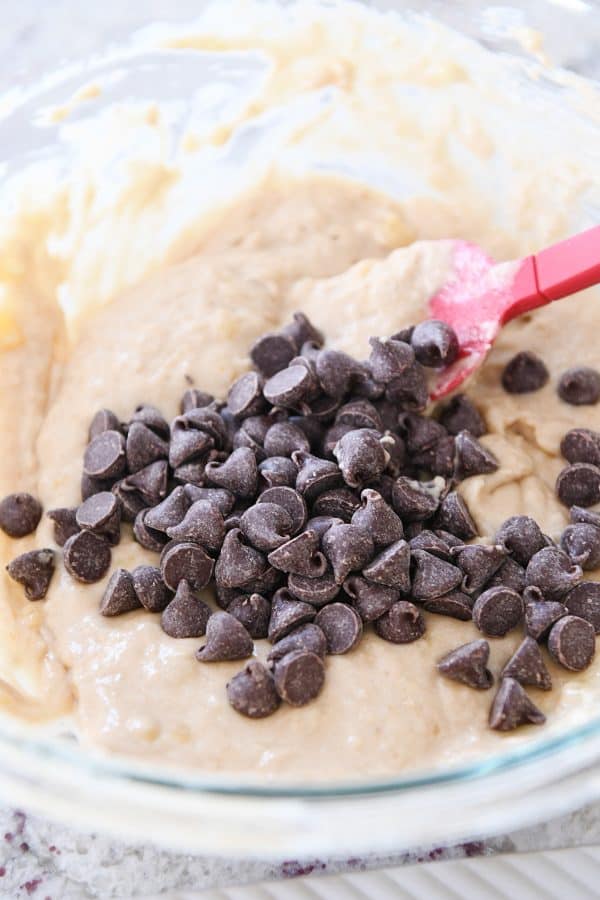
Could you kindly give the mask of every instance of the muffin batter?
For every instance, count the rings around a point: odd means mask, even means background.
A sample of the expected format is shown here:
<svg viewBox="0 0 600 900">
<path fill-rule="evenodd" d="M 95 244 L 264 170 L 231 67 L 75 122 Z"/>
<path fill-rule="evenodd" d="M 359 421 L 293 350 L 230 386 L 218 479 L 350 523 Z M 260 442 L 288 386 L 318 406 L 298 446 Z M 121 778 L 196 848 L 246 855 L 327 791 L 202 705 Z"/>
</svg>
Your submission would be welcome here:
<svg viewBox="0 0 600 900">
<path fill-rule="evenodd" d="M 499 259 L 523 254 L 584 224 L 579 209 L 594 190 L 592 161 L 578 153 L 576 124 L 541 157 L 539 137 L 505 91 L 512 77 L 477 48 L 434 26 L 394 24 L 362 9 L 348 7 L 294 20 L 274 11 L 267 42 L 257 9 L 248 31 L 225 40 L 216 21 L 174 42 L 203 52 L 258 47 L 271 56 L 272 66 L 249 106 L 201 136 L 191 134 L 176 160 L 168 158 L 163 139 L 170 126 L 158 107 L 109 109 L 102 114 L 109 145 L 123 121 L 130 129 L 119 137 L 131 150 L 141 136 L 147 153 L 110 192 L 99 179 L 107 159 L 86 159 L 67 180 L 32 194 L 39 172 L 9 186 L 12 205 L 0 224 L 3 252 L 0 262 L 0 434 L 0 493 L 29 489 L 49 508 L 76 505 L 88 423 L 95 409 L 108 406 L 125 421 L 140 401 L 156 405 L 171 419 L 189 382 L 220 397 L 248 364 L 247 349 L 262 332 L 279 328 L 300 308 L 325 333 L 328 345 L 365 358 L 370 335 L 387 335 L 423 317 L 425 303 L 450 274 L 450 246 L 428 238 L 460 236 L 475 240 Z M 214 771 L 258 773 L 262 779 L 296 780 L 347 779 L 453 764 L 571 727 L 594 716 L 600 693 L 600 663 L 578 676 L 551 665 L 553 692 L 530 691 L 549 721 L 542 736 L 527 728 L 505 737 L 486 729 L 490 696 L 439 678 L 434 662 L 454 647 L 480 636 L 472 624 L 428 614 L 426 637 L 410 645 L 390 645 L 368 634 L 352 654 L 328 658 L 326 686 L 316 703 L 260 721 L 243 720 L 226 704 L 224 686 L 241 664 L 199 665 L 193 653 L 202 641 L 167 638 L 155 617 L 141 611 L 108 621 L 97 613 L 106 581 L 87 587 L 73 582 L 59 566 L 45 602 L 31 604 L 5 575 L 0 581 L 0 697 L 5 710 L 36 722 L 68 716 L 84 743 L 118 753 Z M 554 538 L 568 521 L 553 486 L 562 465 L 558 448 L 563 433 L 576 426 L 600 429 L 600 406 L 569 407 L 556 396 L 557 377 L 573 363 L 600 367 L 600 351 L 590 337 L 600 320 L 598 297 L 592 291 L 511 323 L 468 391 L 484 414 L 490 432 L 481 440 L 501 462 L 498 472 L 466 480 L 460 487 L 483 536 L 490 536 L 507 516 L 527 512 Z M 245 183 L 216 199 L 210 216 L 202 210 L 201 196 L 210 179 L 210 154 L 230 152 L 241 132 L 284 109 L 291 115 L 259 163 L 248 151 Z M 502 366 L 520 349 L 537 351 L 552 373 L 549 384 L 533 395 L 508 395 L 499 383 Z M 51 523 L 43 519 L 34 538 L 12 541 L 0 534 L 2 565 L 24 550 L 52 544 Z M 157 560 L 138 545 L 127 528 L 113 554 L 112 570 Z M 490 668 L 496 674 L 521 639 L 517 632 L 492 645 Z M 89 148 L 92 122 L 79 122 L 64 138 Z M 298 164 L 300 157 L 323 170 L 331 159 L 346 161 L 331 174 L 309 172 Z M 510 116 L 521 142 L 496 129 L 500 117 Z M 494 169 L 504 190 L 490 191 L 480 178 Z M 182 202 L 191 190 L 199 203 L 193 213 Z M 258 656 L 265 657 L 270 645 L 257 641 Z M 323 95 L 321 109 L 307 108 Z"/>
</svg>

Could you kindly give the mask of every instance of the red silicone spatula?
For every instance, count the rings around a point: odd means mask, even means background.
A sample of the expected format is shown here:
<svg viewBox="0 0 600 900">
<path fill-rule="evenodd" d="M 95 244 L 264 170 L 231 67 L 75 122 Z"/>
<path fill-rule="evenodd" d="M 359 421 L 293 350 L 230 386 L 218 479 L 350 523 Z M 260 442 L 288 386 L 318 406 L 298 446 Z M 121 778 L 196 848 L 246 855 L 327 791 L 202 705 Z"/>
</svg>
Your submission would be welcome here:
<svg viewBox="0 0 600 900">
<path fill-rule="evenodd" d="M 460 357 L 454 364 L 439 373 L 431 392 L 432 399 L 438 399 L 458 387 L 481 363 L 490 349 L 502 326 L 517 316 L 600 283 L 600 227 L 599 225 L 519 261 L 497 264 L 478 246 L 464 241 L 453 241 L 453 276 L 428 303 L 429 318 L 445 321 L 455 329 L 460 345 Z"/>
</svg>

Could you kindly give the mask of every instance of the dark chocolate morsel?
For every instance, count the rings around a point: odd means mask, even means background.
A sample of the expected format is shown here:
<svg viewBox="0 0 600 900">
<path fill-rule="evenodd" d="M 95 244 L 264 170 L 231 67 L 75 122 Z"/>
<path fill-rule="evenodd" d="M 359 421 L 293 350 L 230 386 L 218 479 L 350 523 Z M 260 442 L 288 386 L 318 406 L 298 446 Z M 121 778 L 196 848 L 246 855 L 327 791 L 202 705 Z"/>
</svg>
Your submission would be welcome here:
<svg viewBox="0 0 600 900">
<path fill-rule="evenodd" d="M 162 613 L 161 624 L 163 631 L 171 637 L 178 639 L 199 637 L 205 634 L 207 623 L 212 611 L 206 602 L 195 596 L 186 580 L 180 581 L 175 594 Z"/>
<path fill-rule="evenodd" d="M 77 580 L 86 583 L 93 583 L 100 580 L 106 573 L 110 565 L 111 557 L 111 550 L 107 541 L 91 532 L 87 531 L 82 531 L 68 538 L 64 545 L 63 552 L 64 565 L 70 575 Z"/>
<path fill-rule="evenodd" d="M 211 433 L 202 429 L 194 428 L 187 424 L 186 417 L 182 416 L 175 419 L 172 425 L 168 457 L 169 463 L 173 469 L 177 470 L 187 464 L 205 459 L 206 455 L 215 445 L 215 440 Z M 189 416 L 197 411 L 193 410 L 185 415 Z"/>
<path fill-rule="evenodd" d="M 522 566 L 526 566 L 534 554 L 546 546 L 546 540 L 539 526 L 532 517 L 522 515 L 517 515 L 509 518 L 504 522 L 496 533 L 494 539 L 494 543 L 501 546 Z"/>
<path fill-rule="evenodd" d="M 435 518 L 435 526 L 451 533 L 463 540 L 467 541 L 477 536 L 477 527 L 463 498 L 456 491 L 450 491 L 441 502 Z"/>
<path fill-rule="evenodd" d="M 140 565 L 131 572 L 134 590 L 141 605 L 150 612 L 162 612 L 166 607 L 171 599 L 171 595 L 164 582 L 160 571 L 157 567 L 146 565 Z"/>
<path fill-rule="evenodd" d="M 147 527 L 166 534 L 168 529 L 178 524 L 182 521 L 191 505 L 191 502 L 183 486 L 180 485 L 175 488 L 162 502 L 147 511 L 144 519 L 144 523 Z"/>
<path fill-rule="evenodd" d="M 24 586 L 26 598 L 32 601 L 42 599 L 46 596 L 55 567 L 53 550 L 47 548 L 24 553 L 12 560 L 6 567 L 9 576 L 14 580 Z"/>
<path fill-rule="evenodd" d="M 493 730 L 507 731 L 512 730 L 522 725 L 529 724 L 542 725 L 546 720 L 544 714 L 538 709 L 528 696 L 523 688 L 515 678 L 503 678 L 490 710 L 489 725 Z"/>
<path fill-rule="evenodd" d="M 525 625 L 526 633 L 537 641 L 544 639 L 547 635 L 554 623 L 567 614 L 567 609 L 565 605 L 556 601 L 548 601 L 528 600 L 525 606 Z"/>
<path fill-rule="evenodd" d="M 315 531 L 306 530 L 270 552 L 267 558 L 270 565 L 283 572 L 311 577 L 318 577 L 324 575 L 327 569 L 327 561 L 323 554 L 319 552 L 319 537 Z"/>
<path fill-rule="evenodd" d="M 267 553 L 289 541 L 291 535 L 292 523 L 290 515 L 282 506 L 273 503 L 263 502 L 249 507 L 242 515 L 240 519 L 240 528 L 249 543 L 257 549 Z"/>
<path fill-rule="evenodd" d="M 369 368 L 375 380 L 384 384 L 388 384 L 396 378 L 400 377 L 407 369 L 414 365 L 415 359 L 415 352 L 408 343 L 392 339 L 385 340 L 373 337 L 369 341 L 371 349 L 369 360 Z"/>
<path fill-rule="evenodd" d="M 454 562 L 463 571 L 462 590 L 469 594 L 473 594 L 482 589 L 503 564 L 506 559 L 506 550 L 499 545 L 468 545 L 463 547 L 453 548 L 451 552 Z"/>
<path fill-rule="evenodd" d="M 414 413 L 405 413 L 399 416 L 399 426 L 405 438 L 407 451 L 410 456 L 432 449 L 447 435 L 443 427 L 434 419 Z"/>
<path fill-rule="evenodd" d="M 468 431 L 476 438 L 481 437 L 487 430 L 485 422 L 480 412 L 470 399 L 465 394 L 457 394 L 440 410 L 439 422 L 451 435 L 455 435 L 464 430 Z"/>
<path fill-rule="evenodd" d="M 134 422 L 140 422 L 168 442 L 170 435 L 170 430 L 169 425 L 157 408 L 149 404 L 141 404 L 136 407 L 129 426 Z"/>
<path fill-rule="evenodd" d="M 272 503 L 281 506 L 288 513 L 292 524 L 290 534 L 295 536 L 304 526 L 307 519 L 307 509 L 306 502 L 300 493 L 292 487 L 287 487 L 282 486 L 266 489 L 258 498 L 257 503 Z"/>
<path fill-rule="evenodd" d="M 423 605 L 425 610 L 434 614 L 443 615 L 463 621 L 469 621 L 472 617 L 472 612 L 473 598 L 460 591 L 456 590 L 444 595 L 425 601 Z"/>
<path fill-rule="evenodd" d="M 343 524 L 343 520 L 335 516 L 322 515 L 318 516 L 315 516 L 308 520 L 306 524 L 306 530 L 311 530 L 317 533 L 319 540 L 321 540 L 326 531 L 334 525 Z"/>
<path fill-rule="evenodd" d="M 290 362 L 296 355 L 299 348 L 291 336 L 278 333 L 272 333 L 261 336 L 250 349 L 250 357 L 255 367 L 267 378 L 286 368 Z"/>
<path fill-rule="evenodd" d="M 564 372 L 559 381 L 557 389 L 559 395 L 562 400 L 572 405 L 592 405 L 597 403 L 600 398 L 600 373 L 595 369 L 584 366 L 570 368 Z"/>
<path fill-rule="evenodd" d="M 206 463 L 209 459 L 188 462 L 176 467 L 173 471 L 173 479 L 185 486 L 191 485 L 192 486 L 204 487 L 205 483 L 204 471 Z"/>
<path fill-rule="evenodd" d="M 308 603 L 296 599 L 287 588 L 281 588 L 275 592 L 272 599 L 270 620 L 268 630 L 268 638 L 273 643 L 277 642 L 299 626 L 312 621 L 316 613 L 314 607 Z"/>
<path fill-rule="evenodd" d="M 93 417 L 90 424 L 88 434 L 88 441 L 90 442 L 98 435 L 105 431 L 121 431 L 121 424 L 115 413 L 108 409 L 100 409 Z"/>
<path fill-rule="evenodd" d="M 336 413 L 335 420 L 335 425 L 348 425 L 352 429 L 368 429 L 378 431 L 383 431 L 383 425 L 380 414 L 374 404 L 364 399 L 356 399 L 346 403 L 338 408 Z"/>
<path fill-rule="evenodd" d="M 172 543 L 161 554 L 160 569 L 164 582 L 170 590 L 175 591 L 182 580 L 186 580 L 193 591 L 198 591 L 207 586 L 213 574 L 214 562 L 202 547 L 194 543 L 188 542 Z"/>
<path fill-rule="evenodd" d="M 461 646 L 449 652 L 437 664 L 437 670 L 444 676 L 473 688 L 484 690 L 491 688 L 493 681 L 493 676 L 487 667 L 490 649 L 489 644 L 486 640 L 479 639 Z"/>
<path fill-rule="evenodd" d="M 120 482 L 120 489 L 117 494 L 123 503 L 123 493 L 130 493 L 137 492 L 147 505 L 154 506 L 166 497 L 168 480 L 168 462 L 164 459 L 154 462 L 127 477 Z"/>
<path fill-rule="evenodd" d="M 364 377 L 364 373 L 359 363 L 351 357 L 342 352 L 329 349 L 318 352 L 315 362 L 318 380 L 324 392 L 330 397 L 341 399 L 348 391 L 354 379 Z"/>
<path fill-rule="evenodd" d="M 135 421 L 130 424 L 127 435 L 126 450 L 128 468 L 130 473 L 134 473 L 144 468 L 154 462 L 161 459 L 167 459 L 169 455 L 169 443 L 142 422 Z"/>
<path fill-rule="evenodd" d="M 563 437 L 560 447 L 561 453 L 566 460 L 570 463 L 575 463 L 582 462 L 600 466 L 600 433 L 586 428 L 576 428 L 571 430 Z"/>
<path fill-rule="evenodd" d="M 316 624 L 310 622 L 300 626 L 278 641 L 273 646 L 267 657 L 268 662 L 272 664 L 277 662 L 289 653 L 298 650 L 310 651 L 323 658 L 327 652 L 327 641 L 323 632 Z"/>
<path fill-rule="evenodd" d="M 437 510 L 439 505 L 439 495 L 437 491 L 429 490 L 420 482 L 401 476 L 394 482 L 393 491 L 393 507 L 403 522 L 422 521 L 429 519 Z"/>
<path fill-rule="evenodd" d="M 28 493 L 16 493 L 4 497 L 0 503 L 0 529 L 13 538 L 20 538 L 30 534 L 37 528 L 42 514 L 42 507 L 38 500 Z"/>
<path fill-rule="evenodd" d="M 437 368 L 451 365 L 458 357 L 460 348 L 457 336 L 453 328 L 444 321 L 431 319 L 423 321 L 415 326 L 411 338 L 411 344 L 417 360 L 420 364 L 428 367 Z"/>
<path fill-rule="evenodd" d="M 523 620 L 524 610 L 523 601 L 520 595 L 508 588 L 502 587 L 493 587 L 483 592 L 477 599 L 474 605 L 472 614 L 474 622 L 478 629 L 487 635 L 497 637 L 503 636 L 518 625 Z"/>
<path fill-rule="evenodd" d="M 219 552 L 225 537 L 225 526 L 223 516 L 218 507 L 207 500 L 198 500 L 191 505 L 185 514 L 183 519 L 177 524 L 168 528 L 166 533 L 171 539 L 179 541 L 189 541 L 197 543 L 210 552 Z"/>
<path fill-rule="evenodd" d="M 374 551 L 373 542 L 368 532 L 357 526 L 346 523 L 334 526 L 326 531 L 321 542 L 323 552 L 332 566 L 335 581 L 341 585 L 350 572 L 359 571 L 372 559 Z"/>
<path fill-rule="evenodd" d="M 206 626 L 206 644 L 196 652 L 196 659 L 203 662 L 233 661 L 250 657 L 253 652 L 253 641 L 246 629 L 235 617 L 224 611 L 219 611 L 211 615 Z"/>
<path fill-rule="evenodd" d="M 517 354 L 507 363 L 502 374 L 502 384 L 506 392 L 513 394 L 521 394 L 536 391 L 543 387 L 549 379 L 549 373 L 543 361 L 535 354 L 529 351 L 522 351 Z"/>
<path fill-rule="evenodd" d="M 106 490 L 112 490 L 114 483 L 114 478 L 101 479 L 97 478 L 92 478 L 83 471 L 81 478 L 80 487 L 81 485 L 81 499 L 84 501 L 94 494 Z"/>
<path fill-rule="evenodd" d="M 361 494 L 362 506 L 353 513 L 351 523 L 366 530 L 370 535 L 375 545 L 386 546 L 403 538 L 403 527 L 401 519 L 385 501 L 379 492 L 371 489 L 364 489 Z"/>
<path fill-rule="evenodd" d="M 208 482 L 229 491 L 238 497 L 245 498 L 250 498 L 255 496 L 258 484 L 258 471 L 256 458 L 254 454 L 249 448 L 242 447 L 233 451 L 231 455 L 222 463 L 208 462 L 205 468 L 205 475 Z"/>
<path fill-rule="evenodd" d="M 460 480 L 477 475 L 492 473 L 498 469 L 498 462 L 495 456 L 467 431 L 462 431 L 455 437 L 455 477 Z"/>
<path fill-rule="evenodd" d="M 292 364 L 276 373 L 267 380 L 263 389 L 265 399 L 274 406 L 286 409 L 301 409 L 303 403 L 311 398 L 315 394 L 316 384 L 316 378 L 310 368 L 300 363 L 294 364 L 292 360 Z"/>
<path fill-rule="evenodd" d="M 560 601 L 564 596 L 582 577 L 582 571 L 580 567 L 572 563 L 566 553 L 556 547 L 546 547 L 534 554 L 528 564 L 526 571 L 526 585 L 538 587 L 546 601 Z"/>
<path fill-rule="evenodd" d="M 141 605 L 134 588 L 133 578 L 130 572 L 122 568 L 118 568 L 112 574 L 106 587 L 98 609 L 102 615 L 109 617 L 120 615 L 138 609 Z"/>
<path fill-rule="evenodd" d="M 593 660 L 595 653 L 595 628 L 589 621 L 574 615 L 568 615 L 560 618 L 552 627 L 548 637 L 548 649 L 550 654 L 556 662 L 571 671 L 581 671 L 587 668 Z"/>
<path fill-rule="evenodd" d="M 303 495 L 307 503 L 312 503 L 318 495 L 325 491 L 340 487 L 344 484 L 342 473 L 338 466 L 332 461 L 320 458 L 305 452 L 299 451 L 292 454 L 292 459 L 298 467 L 298 473 L 296 483 L 296 490 Z"/>
<path fill-rule="evenodd" d="M 389 611 L 392 605 L 400 599 L 400 593 L 397 589 L 374 583 L 359 575 L 351 575 L 344 581 L 343 588 L 363 622 L 370 622 L 376 620 Z"/>
<path fill-rule="evenodd" d="M 487 587 L 503 586 L 514 590 L 518 593 L 522 593 L 526 587 L 525 573 L 525 569 L 509 556 L 487 583 Z"/>
<path fill-rule="evenodd" d="M 95 479 L 105 479 L 118 478 L 125 473 L 127 462 L 126 458 L 125 439 L 121 433 L 113 430 L 100 432 L 88 445 L 84 454 L 84 474 Z"/>
<path fill-rule="evenodd" d="M 324 342 L 324 335 L 308 318 L 303 312 L 298 311 L 293 314 L 293 320 L 282 329 L 282 333 L 287 336 L 292 338 L 299 350 L 308 342 L 316 348 L 321 347 Z"/>
<path fill-rule="evenodd" d="M 264 718 L 274 713 L 280 705 L 280 699 L 275 688 L 274 680 L 272 674 L 264 664 L 256 660 L 252 660 L 238 673 L 229 681 L 226 687 L 227 695 L 230 705 L 239 713 L 253 719 Z"/>
<path fill-rule="evenodd" d="M 400 410 L 422 411 L 427 405 L 429 394 L 426 374 L 424 368 L 416 361 L 414 364 L 399 376 L 390 381 L 386 388 L 385 396 L 387 400 L 397 405 Z"/>
<path fill-rule="evenodd" d="M 572 615 L 582 618 L 591 623 L 594 628 L 596 634 L 600 634 L 600 582 L 584 581 L 575 586 L 567 593 L 563 599 L 565 611 Z"/>
<path fill-rule="evenodd" d="M 275 664 L 273 672 L 275 687 L 279 696 L 290 705 L 298 707 L 306 704 L 316 698 L 322 689 L 325 678 L 325 672 L 323 660 L 315 653 L 303 650 L 295 650 L 285 656 Z"/>
<path fill-rule="evenodd" d="M 276 422 L 269 428 L 264 439 L 264 449 L 267 456 L 290 457 L 296 451 L 310 452 L 310 444 L 305 434 L 298 426 L 288 422 Z"/>
<path fill-rule="evenodd" d="M 539 645 L 533 637 L 527 635 L 504 666 L 501 672 L 501 677 L 512 677 L 524 686 L 534 686 L 543 690 L 551 690 L 552 682 L 550 674 L 543 659 Z"/>
<path fill-rule="evenodd" d="M 267 567 L 265 556 L 260 552 L 244 542 L 242 532 L 237 528 L 232 528 L 226 535 L 215 568 L 215 580 L 219 586 L 228 587 L 240 587 L 261 576 Z"/>
<path fill-rule="evenodd" d="M 360 505 L 360 502 L 354 491 L 349 488 L 336 488 L 322 493 L 315 499 L 312 509 L 313 515 L 325 515 L 340 519 L 344 522 L 349 523 L 353 515 Z"/>
<path fill-rule="evenodd" d="M 379 433 L 369 429 L 361 428 L 350 431 L 341 438 L 333 449 L 333 454 L 336 458 L 344 480 L 351 487 L 359 487 L 382 474 L 387 464 L 389 457 L 382 444 Z"/>
<path fill-rule="evenodd" d="M 388 587 L 392 587 L 403 593 L 408 593 L 410 589 L 410 562 L 411 556 L 410 545 L 402 539 L 385 548 L 371 561 L 369 565 L 363 568 L 363 574 L 368 580 Z"/>
<path fill-rule="evenodd" d="M 238 419 L 259 415 L 265 408 L 265 403 L 262 392 L 263 380 L 256 372 L 248 372 L 239 377 L 232 385 L 229 390 L 227 400 L 227 405 L 231 414 Z"/>
<path fill-rule="evenodd" d="M 111 544 L 118 544 L 120 537 L 121 509 L 121 502 L 113 492 L 105 491 L 91 496 L 78 507 L 76 514 L 76 522 L 80 529 L 90 531 L 104 538 Z"/>
<path fill-rule="evenodd" d="M 259 488 L 266 486 L 268 488 L 279 486 L 284 486 L 295 487 L 296 479 L 298 470 L 291 458 L 275 456 L 266 459 L 261 462 L 258 467 L 259 473 Z"/>
<path fill-rule="evenodd" d="M 191 504 L 199 500 L 206 500 L 213 504 L 221 513 L 223 517 L 228 516 L 235 504 L 235 496 L 230 492 L 224 489 L 203 487 L 187 483 L 184 487 L 184 491 Z"/>
<path fill-rule="evenodd" d="M 133 527 L 133 533 L 136 540 L 142 547 L 153 552 L 160 553 L 162 550 L 167 540 L 167 536 L 164 532 L 156 530 L 147 526 L 146 521 L 146 516 L 149 510 L 144 508 L 138 514 L 135 519 Z"/>
<path fill-rule="evenodd" d="M 556 485 L 556 492 L 561 502 L 567 506 L 577 505 L 583 507 L 588 507 L 600 502 L 600 467 L 587 463 L 575 463 L 564 468 L 557 478 Z"/>
<path fill-rule="evenodd" d="M 263 639 L 267 637 L 271 610 L 271 603 L 263 595 L 256 593 L 249 595 L 240 594 L 231 601 L 227 608 L 227 612 L 237 618 L 244 626 L 253 639 Z"/>
<path fill-rule="evenodd" d="M 411 554 L 414 565 L 411 593 L 413 598 L 422 601 L 433 599 L 444 595 L 456 589 L 461 583 L 463 579 L 463 574 L 460 568 L 440 558 L 421 550 L 416 550 Z"/>
<path fill-rule="evenodd" d="M 451 548 L 445 540 L 432 531 L 424 529 L 409 540 L 411 551 L 422 550 L 432 554 L 446 561 L 451 561 Z M 462 543 L 459 541 L 456 547 L 462 547 Z"/>
<path fill-rule="evenodd" d="M 56 508 L 45 513 L 54 522 L 54 540 L 59 546 L 63 546 L 68 538 L 79 532 L 80 528 L 77 524 L 76 517 L 76 508 Z"/>
<path fill-rule="evenodd" d="M 214 397 L 210 394 L 195 388 L 189 388 L 184 393 L 181 400 L 180 409 L 181 413 L 185 413 L 192 409 L 200 408 L 209 406 L 214 401 Z"/>
<path fill-rule="evenodd" d="M 400 600 L 392 605 L 388 612 L 374 622 L 374 628 L 379 637 L 393 643 L 410 643 L 420 638 L 425 633 L 426 627 L 424 617 L 416 606 L 408 601 Z"/>
<path fill-rule="evenodd" d="M 324 575 L 317 578 L 292 574 L 288 578 L 288 588 L 290 593 L 297 599 L 310 604 L 314 607 L 321 607 L 333 600 L 340 593 L 340 587 L 335 580 L 332 571 L 327 571 Z"/>
<path fill-rule="evenodd" d="M 335 602 L 324 606 L 317 614 L 315 618 L 315 623 L 322 631 L 326 637 L 328 654 L 336 655 L 343 654 L 353 649 L 360 641 L 363 631 L 363 624 L 360 616 L 353 608 L 343 603 Z"/>
<path fill-rule="evenodd" d="M 563 532 L 561 538 L 561 547 L 573 562 L 581 566 L 583 570 L 592 570 L 600 566 L 600 528 L 586 523 L 579 523 L 568 526 Z"/>
</svg>

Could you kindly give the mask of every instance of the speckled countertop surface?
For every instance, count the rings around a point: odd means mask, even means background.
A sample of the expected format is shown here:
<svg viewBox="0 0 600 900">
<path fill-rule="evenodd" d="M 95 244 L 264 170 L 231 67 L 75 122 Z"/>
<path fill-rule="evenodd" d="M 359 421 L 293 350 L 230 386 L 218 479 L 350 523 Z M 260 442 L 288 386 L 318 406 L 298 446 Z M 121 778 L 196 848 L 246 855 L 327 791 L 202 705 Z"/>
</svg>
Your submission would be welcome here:
<svg viewBox="0 0 600 900">
<path fill-rule="evenodd" d="M 166 852 L 149 845 L 131 845 L 100 835 L 75 831 L 22 812 L 0 806 L 0 898 L 46 900 L 82 900 L 88 898 L 174 897 L 173 891 L 199 891 L 203 888 L 348 869 L 348 861 L 290 861 L 278 865 L 257 861 L 233 861 Z M 159 20 L 184 21 L 196 15 L 203 4 L 198 0 L 144 0 L 142 16 L 142 4 L 128 4 L 118 0 L 104 0 L 98 4 L 84 3 L 79 0 L 3 0 L 0 36 L 0 91 L 19 83 L 23 77 L 30 78 L 60 62 L 65 48 L 76 57 L 82 57 L 120 39 L 141 23 Z M 396 865 L 430 859 L 455 858 L 600 843 L 600 803 L 534 828 L 452 848 L 427 850 L 390 857 L 375 857 L 352 864 L 360 868 Z M 532 25 L 547 24 L 549 15 L 555 17 L 556 25 L 548 40 L 552 50 L 560 53 L 559 61 L 579 71 L 600 75 L 600 30 L 586 49 L 563 30 L 560 23 L 566 7 L 597 7 L 596 23 L 600 23 L 600 4 L 578 0 L 534 0 L 517 4 L 512 13 L 517 26 L 522 19 Z M 466 16 L 497 16 L 498 5 L 483 14 L 479 3 L 463 2 L 460 6 Z M 394 3 L 381 3 L 389 8 Z"/>
</svg>

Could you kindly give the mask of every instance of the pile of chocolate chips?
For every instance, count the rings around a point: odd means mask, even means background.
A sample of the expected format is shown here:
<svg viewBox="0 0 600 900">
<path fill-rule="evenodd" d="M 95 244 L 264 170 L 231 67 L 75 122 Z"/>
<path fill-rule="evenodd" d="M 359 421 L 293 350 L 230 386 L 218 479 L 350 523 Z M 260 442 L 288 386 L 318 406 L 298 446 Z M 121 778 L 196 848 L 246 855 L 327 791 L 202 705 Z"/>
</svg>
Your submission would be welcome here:
<svg viewBox="0 0 600 900">
<path fill-rule="evenodd" d="M 479 441 L 486 424 L 470 399 L 458 394 L 432 416 L 422 415 L 429 399 L 425 367 L 440 368 L 457 359 L 457 337 L 444 323 L 428 321 L 386 339 L 372 338 L 367 362 L 323 346 L 323 335 L 299 312 L 285 329 L 259 338 L 249 353 L 255 368 L 234 381 L 224 403 L 192 387 L 183 394 L 180 414 L 169 424 L 153 406 L 141 405 L 125 425 L 109 410 L 99 410 L 91 422 L 83 466 L 81 506 L 48 511 L 67 572 L 81 583 L 93 583 L 105 577 L 124 522 L 132 523 L 135 540 L 157 555 L 157 564 L 113 571 L 99 607 L 105 617 L 142 608 L 161 615 L 161 627 L 172 638 L 207 637 L 195 656 L 203 663 L 251 658 L 256 638 L 272 642 L 266 665 L 254 658 L 227 684 L 230 705 L 247 717 L 267 717 L 283 702 L 300 707 L 318 695 L 325 680 L 325 655 L 351 652 L 369 626 L 381 639 L 402 645 L 419 639 L 426 630 L 426 613 L 472 620 L 483 635 L 497 638 L 524 626 L 525 639 L 503 668 L 490 716 L 491 727 L 503 730 L 544 719 L 522 686 L 552 687 L 538 642 L 546 641 L 550 655 L 568 670 L 579 671 L 591 663 L 600 622 L 600 585 L 582 581 L 582 570 L 600 564 L 600 517 L 582 508 L 595 501 L 591 491 L 577 490 L 570 524 L 557 547 L 528 516 L 514 516 L 501 526 L 492 544 L 475 544 L 476 525 L 455 486 L 467 477 L 495 472 L 498 462 Z M 488 642 L 483 639 L 456 649 L 437 664 L 442 675 L 479 689 L 492 687 Z M 7 567 L 32 600 L 45 596 L 55 566 L 53 549 L 23 553 Z M 597 466 L 582 458 L 592 445 L 600 464 L 600 435 L 578 431 L 565 436 L 563 451 L 571 464 L 557 487 L 562 502 L 570 502 L 582 466 Z M 0 503 L 0 527 L 17 538 L 36 529 L 42 510 L 34 498 L 20 493 Z M 220 611 L 215 612 L 196 594 L 213 583 Z"/>
</svg>

